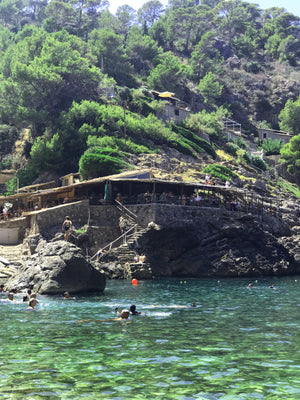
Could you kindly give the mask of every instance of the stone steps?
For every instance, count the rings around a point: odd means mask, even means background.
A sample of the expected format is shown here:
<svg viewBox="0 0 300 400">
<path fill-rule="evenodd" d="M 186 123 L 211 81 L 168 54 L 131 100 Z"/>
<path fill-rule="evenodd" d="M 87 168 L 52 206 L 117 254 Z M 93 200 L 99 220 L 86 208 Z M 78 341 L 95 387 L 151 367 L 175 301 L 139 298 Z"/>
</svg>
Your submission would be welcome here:
<svg viewBox="0 0 300 400">
<path fill-rule="evenodd" d="M 23 260 L 22 259 L 22 244 L 18 244 L 20 245 L 11 245 L 3 246 L 5 245 L 0 245 L 0 256 L 6 259 L 13 265 L 21 265 Z"/>
</svg>

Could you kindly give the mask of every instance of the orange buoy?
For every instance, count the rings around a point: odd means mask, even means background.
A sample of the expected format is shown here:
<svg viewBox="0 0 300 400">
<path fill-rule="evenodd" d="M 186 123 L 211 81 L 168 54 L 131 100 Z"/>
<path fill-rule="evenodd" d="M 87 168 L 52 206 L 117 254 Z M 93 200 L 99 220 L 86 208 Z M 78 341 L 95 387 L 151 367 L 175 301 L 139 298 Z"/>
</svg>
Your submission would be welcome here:
<svg viewBox="0 0 300 400">
<path fill-rule="evenodd" d="M 135 279 L 132 279 L 132 283 L 133 285 L 137 285 L 138 283 L 137 279 L 133 278 Z"/>
</svg>

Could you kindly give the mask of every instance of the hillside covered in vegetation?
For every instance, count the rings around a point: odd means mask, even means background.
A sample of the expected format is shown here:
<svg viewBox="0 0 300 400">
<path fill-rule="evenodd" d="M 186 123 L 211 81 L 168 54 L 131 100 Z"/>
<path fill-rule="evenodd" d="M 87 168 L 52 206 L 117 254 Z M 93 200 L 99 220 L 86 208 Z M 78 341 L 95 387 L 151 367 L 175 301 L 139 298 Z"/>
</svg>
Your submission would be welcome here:
<svg viewBox="0 0 300 400">
<path fill-rule="evenodd" d="M 294 135 L 290 143 L 282 147 L 281 143 L 269 142 L 265 151 L 280 155 L 292 177 L 300 176 L 300 18 L 280 8 L 261 9 L 258 5 L 241 1 L 195 0 L 171 0 L 165 9 L 158 0 L 151 0 L 136 11 L 127 5 L 121 6 L 113 16 L 109 11 L 107 0 L 57 1 L 12 0 L 0 3 L 0 170 L 17 169 L 17 176 L 8 186 L 8 192 L 14 191 L 18 181 L 20 186 L 29 185 L 46 172 L 59 176 L 79 170 L 85 179 L 133 168 L 132 160 L 142 155 L 158 155 L 170 149 L 180 155 L 197 160 L 207 154 L 212 163 L 221 156 L 230 170 L 230 163 L 239 161 L 262 170 L 266 168 L 263 162 L 248 154 L 243 141 L 228 144 L 223 125 L 224 118 L 231 118 L 241 124 L 244 137 L 257 137 L 257 127 L 263 127 L 287 131 Z M 180 125 L 164 124 L 157 116 L 163 105 L 152 96 L 153 91 L 163 92 L 168 91 L 186 103 L 191 113 Z M 210 140 L 203 139 L 203 134 L 209 135 Z M 230 172 L 221 179 L 229 178 Z"/>
</svg>

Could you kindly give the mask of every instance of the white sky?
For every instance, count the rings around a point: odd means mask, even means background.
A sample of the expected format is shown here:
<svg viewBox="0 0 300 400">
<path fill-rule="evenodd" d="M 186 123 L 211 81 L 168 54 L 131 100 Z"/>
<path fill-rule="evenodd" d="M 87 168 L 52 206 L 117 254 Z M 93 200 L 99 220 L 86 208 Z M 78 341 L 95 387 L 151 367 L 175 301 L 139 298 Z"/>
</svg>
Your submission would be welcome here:
<svg viewBox="0 0 300 400">
<path fill-rule="evenodd" d="M 114 14 L 119 6 L 126 5 L 128 5 L 137 10 L 142 7 L 142 5 L 146 3 L 148 1 L 140 0 L 108 0 L 110 4 L 110 12 Z M 167 5 L 168 4 L 168 0 L 159 0 L 163 5 Z"/>
<path fill-rule="evenodd" d="M 292 13 L 300 17 L 300 0 L 244 0 L 247 2 L 252 3 L 259 4 L 260 8 L 265 9 L 273 7 L 284 7 L 287 11 Z M 136 10 L 142 7 L 143 4 L 148 1 L 142 0 L 108 0 L 110 4 L 110 11 L 114 14 L 119 6 L 127 4 Z M 166 6 L 168 4 L 168 0 L 160 0 L 161 3 Z"/>
</svg>

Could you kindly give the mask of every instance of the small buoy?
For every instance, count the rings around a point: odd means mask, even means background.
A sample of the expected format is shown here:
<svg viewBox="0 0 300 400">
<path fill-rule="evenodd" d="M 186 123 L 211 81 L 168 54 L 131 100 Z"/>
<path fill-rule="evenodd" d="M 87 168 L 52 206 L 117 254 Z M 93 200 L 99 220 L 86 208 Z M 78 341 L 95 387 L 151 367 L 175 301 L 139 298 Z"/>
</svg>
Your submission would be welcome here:
<svg viewBox="0 0 300 400">
<path fill-rule="evenodd" d="M 137 279 L 133 278 L 135 279 L 132 279 L 132 283 L 133 285 L 137 285 L 138 283 Z"/>
</svg>

